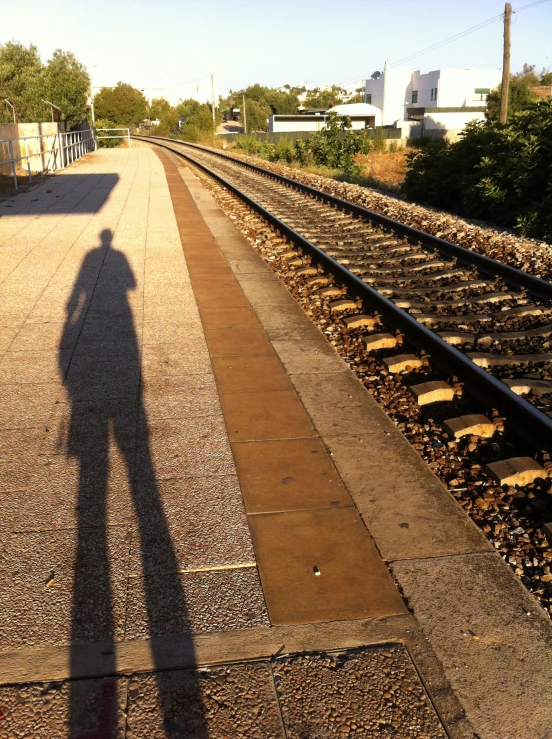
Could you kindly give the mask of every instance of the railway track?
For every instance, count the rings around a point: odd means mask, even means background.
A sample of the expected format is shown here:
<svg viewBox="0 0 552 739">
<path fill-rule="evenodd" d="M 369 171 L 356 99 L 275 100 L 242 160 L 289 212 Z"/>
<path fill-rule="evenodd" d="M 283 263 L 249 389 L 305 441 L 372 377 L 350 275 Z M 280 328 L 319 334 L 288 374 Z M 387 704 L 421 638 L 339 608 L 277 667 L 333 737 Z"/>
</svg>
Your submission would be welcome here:
<svg viewBox="0 0 552 739">
<path fill-rule="evenodd" d="M 522 349 L 516 338 L 503 336 L 519 330 L 529 342 L 541 343 L 523 347 L 523 353 L 546 354 L 551 284 L 500 263 L 346 203 L 290 182 L 197 147 L 153 138 L 149 140 L 173 150 L 188 161 L 252 245 L 269 264 L 348 365 L 492 544 L 547 612 L 552 611 L 552 548 L 546 538 L 552 515 L 552 491 L 550 444 L 547 392 L 539 396 L 531 380 L 547 383 L 548 360 L 482 368 L 467 355 L 476 350 L 508 357 L 506 350 Z M 526 383 L 523 397 L 515 394 L 504 380 Z M 455 330 L 468 340 L 461 345 L 448 343 Z M 509 466 L 517 460 L 523 462 L 517 470 Z M 499 348 L 493 333 L 502 334 Z M 407 301 L 424 304 L 401 307 Z"/>
<path fill-rule="evenodd" d="M 463 381 L 466 391 L 486 406 L 498 409 L 515 427 L 515 431 L 537 449 L 552 449 L 552 359 L 552 284 L 476 253 L 268 171 L 194 145 L 153 137 L 149 140 L 178 152 L 247 202 L 283 234 L 290 243 L 282 243 L 282 255 L 290 269 L 309 271 L 304 254 L 334 275 L 370 309 L 379 311 L 385 324 L 402 332 L 412 346 L 429 354 L 432 363 Z M 340 300 L 334 288 L 335 301 L 329 305 L 351 326 L 362 326 L 362 311 Z M 372 340 L 370 333 L 366 337 L 366 350 L 398 347 L 396 338 Z M 314 291 L 322 288 L 313 274 L 310 283 L 305 271 L 306 286 Z M 415 355 L 409 355 L 402 363 L 403 368 L 417 363 Z M 373 328 L 372 320 L 365 318 L 365 329 Z M 300 247 L 301 253 L 292 248 L 292 243 Z"/>
</svg>

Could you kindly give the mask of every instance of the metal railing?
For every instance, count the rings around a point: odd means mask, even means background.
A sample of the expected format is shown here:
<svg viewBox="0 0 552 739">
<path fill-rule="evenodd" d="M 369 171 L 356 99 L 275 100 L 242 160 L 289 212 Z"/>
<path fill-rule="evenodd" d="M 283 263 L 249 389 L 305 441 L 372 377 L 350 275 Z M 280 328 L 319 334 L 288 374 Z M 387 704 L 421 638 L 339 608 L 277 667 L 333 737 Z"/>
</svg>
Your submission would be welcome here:
<svg viewBox="0 0 552 739">
<path fill-rule="evenodd" d="M 115 135 L 99 136 L 95 135 L 97 140 L 104 139 L 122 139 L 126 138 L 128 141 L 128 148 L 130 148 L 130 128 L 95 128 L 96 135 L 98 131 L 106 132 L 107 131 L 126 131 L 126 134 L 120 135 Z"/>
<path fill-rule="evenodd" d="M 43 174 L 65 168 L 85 154 L 96 149 L 96 141 L 92 130 L 40 135 L 19 138 L 5 139 L 0 139 L 0 157 L 5 156 L 4 152 L 7 147 L 9 157 L 0 162 L 0 167 L 7 165 L 11 167 L 15 190 L 19 189 L 18 177 L 26 176 L 31 184 L 33 180 L 33 174 Z M 35 146 L 30 142 L 36 142 Z"/>
</svg>

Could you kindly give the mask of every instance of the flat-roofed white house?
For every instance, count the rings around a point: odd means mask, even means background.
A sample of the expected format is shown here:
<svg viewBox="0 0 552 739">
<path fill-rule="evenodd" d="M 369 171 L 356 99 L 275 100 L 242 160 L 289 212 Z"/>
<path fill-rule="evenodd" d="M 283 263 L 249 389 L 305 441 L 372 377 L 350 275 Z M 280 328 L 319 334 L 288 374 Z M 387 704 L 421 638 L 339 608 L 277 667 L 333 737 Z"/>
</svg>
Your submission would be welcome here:
<svg viewBox="0 0 552 739">
<path fill-rule="evenodd" d="M 366 81 L 365 94 L 366 102 L 380 108 L 383 125 L 392 125 L 402 128 L 406 137 L 416 131 L 417 135 L 453 135 L 462 130 L 469 121 L 483 119 L 488 95 L 501 82 L 501 71 L 484 69 L 445 69 L 422 73 L 418 70 L 388 67 L 387 62 L 382 74 Z"/>
<path fill-rule="evenodd" d="M 338 105 L 322 113 L 289 115 L 274 115 L 269 118 L 268 132 L 313 132 L 321 130 L 326 126 L 329 113 L 333 112 L 341 116 L 350 116 L 352 130 L 361 130 L 367 128 L 374 128 L 381 125 L 381 110 L 371 104 L 359 103 Z"/>
</svg>

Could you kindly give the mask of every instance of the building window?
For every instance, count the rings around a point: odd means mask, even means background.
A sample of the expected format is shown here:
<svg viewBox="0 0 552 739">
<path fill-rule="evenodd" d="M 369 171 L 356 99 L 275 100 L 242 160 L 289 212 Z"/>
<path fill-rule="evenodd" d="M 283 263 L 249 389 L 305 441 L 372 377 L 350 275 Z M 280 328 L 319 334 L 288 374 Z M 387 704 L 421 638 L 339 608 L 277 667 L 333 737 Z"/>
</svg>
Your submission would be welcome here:
<svg viewBox="0 0 552 739">
<path fill-rule="evenodd" d="M 474 101 L 481 102 L 486 102 L 488 98 L 490 92 L 490 88 L 476 88 L 474 92 Z"/>
<path fill-rule="evenodd" d="M 368 104 L 372 104 L 372 94 L 366 94 L 366 103 Z"/>
<path fill-rule="evenodd" d="M 435 88 L 431 88 L 431 98 L 430 96 L 431 101 L 436 101 L 437 99 L 437 87 Z"/>
<path fill-rule="evenodd" d="M 412 92 L 412 102 L 413 104 L 418 102 L 418 92 L 417 90 Z"/>
</svg>

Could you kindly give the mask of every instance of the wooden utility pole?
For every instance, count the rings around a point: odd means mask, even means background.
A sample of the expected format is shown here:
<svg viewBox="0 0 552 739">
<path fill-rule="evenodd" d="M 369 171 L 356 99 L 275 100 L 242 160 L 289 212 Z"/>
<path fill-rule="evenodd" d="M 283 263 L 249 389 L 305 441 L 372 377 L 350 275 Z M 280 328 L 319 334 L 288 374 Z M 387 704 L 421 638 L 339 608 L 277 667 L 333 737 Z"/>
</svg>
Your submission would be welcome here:
<svg viewBox="0 0 552 739">
<path fill-rule="evenodd" d="M 243 124 L 244 134 L 248 133 L 247 132 L 246 119 L 246 112 L 245 95 L 243 95 L 242 110 L 243 108 Z"/>
<path fill-rule="evenodd" d="M 510 41 L 511 19 L 512 8 L 510 3 L 506 3 L 504 14 L 504 38 L 503 61 L 500 110 L 499 120 L 501 124 L 506 124 L 508 115 L 508 99 L 510 75 Z"/>
<path fill-rule="evenodd" d="M 211 75 L 211 94 L 212 102 L 211 100 L 212 112 L 212 117 L 214 123 L 215 121 L 215 104 L 214 83 L 214 78 L 212 73 Z"/>
</svg>

